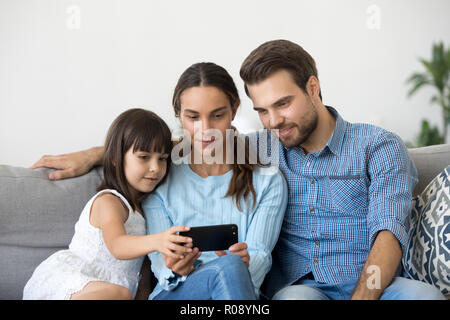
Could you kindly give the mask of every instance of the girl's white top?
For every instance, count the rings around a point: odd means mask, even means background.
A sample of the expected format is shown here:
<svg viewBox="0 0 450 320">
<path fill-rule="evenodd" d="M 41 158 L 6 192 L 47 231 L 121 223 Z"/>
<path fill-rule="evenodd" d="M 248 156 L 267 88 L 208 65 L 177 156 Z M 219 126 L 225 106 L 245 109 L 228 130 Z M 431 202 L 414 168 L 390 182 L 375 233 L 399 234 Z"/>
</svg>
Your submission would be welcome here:
<svg viewBox="0 0 450 320">
<path fill-rule="evenodd" d="M 89 220 L 92 203 L 97 196 L 104 193 L 111 193 L 120 198 L 129 210 L 129 215 L 124 225 L 127 234 L 136 235 L 146 235 L 145 218 L 138 212 L 133 210 L 125 197 L 115 190 L 106 189 L 99 192 L 90 199 L 84 208 L 75 227 L 75 232 L 68 250 L 57 251 L 41 263 L 36 269 L 24 288 L 23 299 L 69 299 L 72 294 L 83 289 L 86 284 L 91 281 L 103 281 L 123 286 L 129 289 L 134 298 L 140 278 L 140 271 L 144 257 L 128 260 L 118 260 L 110 253 L 105 244 L 101 229 L 92 226 Z"/>
</svg>

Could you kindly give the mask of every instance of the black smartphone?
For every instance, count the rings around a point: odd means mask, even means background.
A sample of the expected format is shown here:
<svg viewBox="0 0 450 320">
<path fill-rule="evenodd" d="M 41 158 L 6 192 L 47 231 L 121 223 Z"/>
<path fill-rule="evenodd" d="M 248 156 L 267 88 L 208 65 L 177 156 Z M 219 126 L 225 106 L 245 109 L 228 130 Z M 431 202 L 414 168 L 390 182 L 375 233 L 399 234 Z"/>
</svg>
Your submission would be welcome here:
<svg viewBox="0 0 450 320">
<path fill-rule="evenodd" d="M 191 227 L 189 231 L 179 233 L 180 235 L 185 236 L 192 238 L 193 242 L 193 248 L 196 247 L 202 252 L 207 251 L 226 250 L 232 245 L 238 242 L 238 228 L 236 224 L 224 224 L 222 225 L 215 225 L 207 226 Z"/>
</svg>

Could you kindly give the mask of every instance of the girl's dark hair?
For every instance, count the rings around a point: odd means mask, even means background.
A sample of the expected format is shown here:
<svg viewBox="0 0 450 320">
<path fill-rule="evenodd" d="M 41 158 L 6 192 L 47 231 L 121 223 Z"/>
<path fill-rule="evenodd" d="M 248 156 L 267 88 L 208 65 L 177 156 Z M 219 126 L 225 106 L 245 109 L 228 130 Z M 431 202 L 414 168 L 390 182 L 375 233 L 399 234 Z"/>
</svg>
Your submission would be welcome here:
<svg viewBox="0 0 450 320">
<path fill-rule="evenodd" d="M 97 188 L 97 192 L 106 189 L 115 189 L 125 197 L 133 209 L 142 211 L 141 202 L 147 195 L 147 193 L 139 193 L 138 196 L 133 196 L 132 188 L 127 181 L 124 172 L 124 154 L 133 146 L 133 152 L 140 151 L 151 152 L 168 153 L 169 155 L 166 174 L 160 183 L 164 181 L 167 175 L 170 165 L 171 160 L 170 156 L 172 147 L 171 131 L 165 122 L 157 115 L 154 112 L 137 108 L 126 110 L 113 121 L 108 131 L 104 146 L 103 169 L 104 179 L 101 185 Z"/>
<path fill-rule="evenodd" d="M 240 104 L 239 94 L 232 78 L 224 68 L 213 63 L 207 62 L 193 64 L 184 72 L 179 79 L 174 91 L 172 102 L 176 117 L 179 117 L 181 110 L 181 98 L 182 94 L 185 90 L 193 87 L 206 86 L 211 86 L 221 90 L 228 98 L 232 108 Z M 250 164 L 249 157 L 249 143 L 247 139 L 243 139 L 238 143 L 245 143 L 245 164 L 239 164 L 237 160 L 237 153 L 238 139 L 241 139 L 236 133 L 234 136 L 234 150 L 233 173 L 227 192 L 225 196 L 232 196 L 238 209 L 241 210 L 240 200 L 242 196 L 246 202 L 250 191 L 253 196 L 253 208 L 256 202 L 256 195 L 252 181 L 252 174 L 254 169 L 254 165 Z"/>
</svg>

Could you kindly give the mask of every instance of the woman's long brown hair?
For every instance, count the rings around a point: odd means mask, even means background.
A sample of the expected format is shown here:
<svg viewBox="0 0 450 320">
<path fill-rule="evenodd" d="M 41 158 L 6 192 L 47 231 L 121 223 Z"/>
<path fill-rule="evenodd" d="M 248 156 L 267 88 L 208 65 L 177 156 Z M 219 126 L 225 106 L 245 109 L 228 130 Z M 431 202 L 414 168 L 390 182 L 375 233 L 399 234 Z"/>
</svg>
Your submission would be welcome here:
<svg viewBox="0 0 450 320">
<path fill-rule="evenodd" d="M 176 117 L 179 117 L 181 110 L 181 97 L 183 92 L 187 89 L 200 86 L 211 86 L 220 90 L 228 97 L 231 107 L 238 106 L 240 102 L 238 91 L 232 78 L 224 68 L 213 63 L 197 63 L 189 67 L 181 76 L 175 88 L 172 102 Z M 241 210 L 240 200 L 242 196 L 246 203 L 247 199 L 251 191 L 253 197 L 253 208 L 256 202 L 256 195 L 252 181 L 254 166 L 249 160 L 249 143 L 247 139 L 243 139 L 234 133 L 234 150 L 233 173 L 227 192 L 225 196 L 232 196 L 238 209 Z M 239 164 L 237 157 L 237 148 L 240 143 L 245 143 L 245 159 L 244 164 Z"/>
<path fill-rule="evenodd" d="M 133 209 L 142 212 L 141 202 L 147 195 L 147 193 L 140 193 L 136 196 L 133 196 L 132 188 L 127 181 L 124 172 L 124 154 L 133 146 L 133 152 L 139 151 L 165 153 L 169 154 L 166 174 L 160 183 L 162 183 L 166 177 L 170 166 L 172 145 L 171 132 L 166 123 L 157 115 L 151 111 L 137 108 L 133 108 L 126 111 L 119 115 L 112 123 L 108 131 L 104 147 L 103 167 L 104 179 L 101 185 L 97 188 L 97 192 L 106 189 L 114 189 L 125 197 Z"/>
</svg>

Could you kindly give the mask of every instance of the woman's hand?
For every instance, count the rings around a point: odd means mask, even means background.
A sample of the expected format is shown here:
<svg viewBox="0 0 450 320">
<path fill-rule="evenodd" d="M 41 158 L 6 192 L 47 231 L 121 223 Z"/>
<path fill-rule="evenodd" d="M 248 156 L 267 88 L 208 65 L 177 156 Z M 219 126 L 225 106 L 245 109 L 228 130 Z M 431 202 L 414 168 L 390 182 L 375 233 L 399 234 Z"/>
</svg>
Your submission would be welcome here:
<svg viewBox="0 0 450 320">
<path fill-rule="evenodd" d="M 49 180 L 56 180 L 80 176 L 89 172 L 91 168 L 102 163 L 101 162 L 103 157 L 104 149 L 103 147 L 96 147 L 87 150 L 66 154 L 54 156 L 50 155 L 45 155 L 35 163 L 32 165 L 31 169 L 45 167 L 59 169 L 50 173 L 49 174 Z"/>
<path fill-rule="evenodd" d="M 175 258 L 167 256 L 163 254 L 163 257 L 166 263 L 166 267 L 173 271 L 173 272 L 183 276 L 190 274 L 194 269 L 194 264 L 197 259 L 201 256 L 201 252 L 196 247 L 190 252 L 185 254 L 183 259 Z"/>
<path fill-rule="evenodd" d="M 248 268 L 249 266 L 250 257 L 247 250 L 247 244 L 244 242 L 238 242 L 240 243 L 236 243 L 229 247 L 228 251 L 229 250 L 231 254 L 235 254 L 241 257 L 242 260 L 246 265 Z M 219 257 L 227 254 L 226 252 L 222 250 L 223 251 L 215 251 L 215 252 Z"/>
<path fill-rule="evenodd" d="M 167 230 L 153 235 L 153 241 L 156 242 L 154 246 L 155 250 L 160 252 L 164 255 L 172 258 L 183 259 L 185 253 L 189 253 L 192 252 L 192 239 L 188 237 L 181 236 L 177 234 L 179 232 L 188 231 L 190 228 L 186 226 L 173 226 Z M 186 244 L 186 246 L 180 245 L 181 244 Z"/>
</svg>

